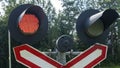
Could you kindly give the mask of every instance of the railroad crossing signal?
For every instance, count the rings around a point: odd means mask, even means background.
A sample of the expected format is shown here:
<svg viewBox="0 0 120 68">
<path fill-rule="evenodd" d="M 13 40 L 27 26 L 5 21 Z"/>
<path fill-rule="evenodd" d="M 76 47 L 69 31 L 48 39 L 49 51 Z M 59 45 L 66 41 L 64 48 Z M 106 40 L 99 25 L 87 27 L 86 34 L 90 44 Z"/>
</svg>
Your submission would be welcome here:
<svg viewBox="0 0 120 68">
<path fill-rule="evenodd" d="M 108 9 L 104 11 L 100 12 L 98 10 L 92 9 L 88 9 L 90 10 L 87 10 L 81 13 L 77 21 L 76 26 L 77 33 L 80 39 L 84 42 L 89 45 L 92 45 L 96 43 L 101 43 L 105 44 L 106 43 L 105 41 L 107 37 L 109 31 L 108 29 L 111 24 L 115 22 L 115 21 L 119 16 L 117 12 L 113 9 Z"/>
<path fill-rule="evenodd" d="M 56 42 L 56 47 L 58 51 L 62 52 L 66 52 L 71 50 L 73 46 L 73 39 L 68 35 L 63 35 L 59 37 Z"/>
<path fill-rule="evenodd" d="M 82 68 L 86 68 L 90 67 L 91 68 L 102 61 L 106 58 L 107 46 L 99 44 L 96 44 L 92 46 L 81 54 L 76 57 L 67 63 L 68 64 L 63 65 L 47 56 L 36 49 L 26 44 L 31 44 L 41 39 L 47 34 L 48 28 L 48 21 L 47 17 L 41 7 L 34 5 L 29 4 L 25 4 L 16 8 L 11 12 L 8 23 L 8 27 L 12 38 L 19 42 L 24 43 L 28 43 L 23 45 L 15 47 L 14 49 L 14 53 L 17 61 L 23 64 L 28 67 L 33 68 L 42 68 L 40 67 L 47 68 L 76 68 L 80 67 Z M 97 10 L 92 9 L 82 12 L 77 21 L 76 26 L 77 33 L 81 40 L 90 45 L 94 44 L 95 43 L 104 43 L 109 31 L 108 29 L 111 24 L 119 17 L 118 13 L 114 10 L 112 9 L 108 9 L 104 11 L 100 12 Z M 67 36 L 63 36 L 59 38 L 57 42 L 57 49 L 61 52 L 65 52 L 70 50 L 71 49 L 73 40 Z M 65 51 L 65 48 L 69 48 L 67 49 Z M 63 46 L 65 45 L 66 47 Z"/>
<path fill-rule="evenodd" d="M 106 57 L 107 53 L 107 46 L 105 45 L 100 44 L 96 44 L 92 46 L 88 49 L 83 52 L 83 53 L 78 55 L 78 56 L 74 58 L 66 64 L 64 65 L 61 64 L 55 60 L 44 54 L 31 46 L 27 44 L 24 44 L 13 48 L 16 60 L 20 63 L 30 68 L 89 68 L 87 67 L 91 68 L 95 66 L 99 63 L 103 61 Z"/>
<path fill-rule="evenodd" d="M 29 4 L 23 4 L 25 5 L 21 5 L 14 9 L 11 13 L 9 17 L 8 26 L 10 33 L 12 37 L 12 38 L 21 43 L 26 43 L 30 44 L 40 40 L 47 34 L 48 28 L 48 21 L 47 17 L 41 7 L 35 5 Z"/>
</svg>

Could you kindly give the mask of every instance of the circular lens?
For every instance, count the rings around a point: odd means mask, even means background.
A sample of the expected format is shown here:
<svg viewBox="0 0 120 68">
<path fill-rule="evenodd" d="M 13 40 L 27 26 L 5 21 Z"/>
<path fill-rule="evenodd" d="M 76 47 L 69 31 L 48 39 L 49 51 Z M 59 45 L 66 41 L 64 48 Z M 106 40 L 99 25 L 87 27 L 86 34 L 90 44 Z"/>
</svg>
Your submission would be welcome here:
<svg viewBox="0 0 120 68">
<path fill-rule="evenodd" d="M 102 34 L 104 30 L 104 25 L 102 21 L 101 20 L 97 20 L 97 21 L 88 27 L 87 32 L 90 37 L 96 37 Z"/>
<path fill-rule="evenodd" d="M 39 21 L 37 17 L 35 15 L 31 14 L 24 14 L 24 15 L 19 22 L 18 27 L 19 25 L 19 28 L 23 34 L 27 35 L 31 35 L 35 33 L 35 31 L 36 33 L 39 27 Z"/>
</svg>

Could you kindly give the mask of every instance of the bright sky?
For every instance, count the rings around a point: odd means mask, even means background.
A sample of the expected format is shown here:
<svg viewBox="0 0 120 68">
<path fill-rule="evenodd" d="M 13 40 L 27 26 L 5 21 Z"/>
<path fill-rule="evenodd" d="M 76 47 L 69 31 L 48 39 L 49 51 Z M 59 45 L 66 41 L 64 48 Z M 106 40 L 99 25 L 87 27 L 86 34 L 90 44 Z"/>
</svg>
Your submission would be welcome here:
<svg viewBox="0 0 120 68">
<path fill-rule="evenodd" d="M 63 9 L 62 6 L 62 2 L 59 0 L 51 0 L 51 2 L 55 8 L 57 13 L 60 12 L 58 11 Z"/>
<path fill-rule="evenodd" d="M 4 14 L 3 7 L 1 6 L 4 6 L 4 1 L 0 1 L 0 14 Z"/>
<path fill-rule="evenodd" d="M 62 10 L 62 2 L 59 0 L 51 0 L 51 2 L 55 8 L 57 13 L 59 13 L 59 10 Z M 4 12 L 2 9 L 4 8 L 1 6 L 5 4 L 2 4 L 6 2 L 3 0 L 4 1 L 0 1 L 0 14 L 2 14 L 3 16 Z"/>
</svg>

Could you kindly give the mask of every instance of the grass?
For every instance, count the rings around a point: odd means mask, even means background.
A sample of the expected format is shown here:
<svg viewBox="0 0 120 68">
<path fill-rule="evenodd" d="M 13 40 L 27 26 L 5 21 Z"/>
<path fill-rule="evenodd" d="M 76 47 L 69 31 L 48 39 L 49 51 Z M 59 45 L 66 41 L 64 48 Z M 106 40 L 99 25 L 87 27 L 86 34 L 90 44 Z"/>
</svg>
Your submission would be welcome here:
<svg viewBox="0 0 120 68">
<path fill-rule="evenodd" d="M 111 66 L 105 67 L 107 66 L 103 67 L 100 68 L 120 68 L 120 66 Z"/>
<path fill-rule="evenodd" d="M 105 64 L 107 65 L 98 65 L 94 67 L 97 68 L 120 68 L 120 65 L 118 64 L 114 65 L 116 64 L 107 64 L 109 65 Z"/>
<path fill-rule="evenodd" d="M 97 68 L 120 68 L 120 65 L 117 65 L 113 66 L 106 66 L 94 67 Z"/>
</svg>

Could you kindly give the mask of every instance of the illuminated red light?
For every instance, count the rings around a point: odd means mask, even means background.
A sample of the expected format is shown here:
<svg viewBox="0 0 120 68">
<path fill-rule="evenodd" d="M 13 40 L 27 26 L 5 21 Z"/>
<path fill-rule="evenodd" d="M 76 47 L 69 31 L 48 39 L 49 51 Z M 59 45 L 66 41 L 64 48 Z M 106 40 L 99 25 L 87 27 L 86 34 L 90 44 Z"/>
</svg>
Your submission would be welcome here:
<svg viewBox="0 0 120 68">
<path fill-rule="evenodd" d="M 31 14 L 25 14 L 20 21 L 18 25 L 19 25 L 19 27 L 23 34 L 25 34 L 29 35 L 33 34 L 38 30 L 39 26 L 39 21 L 37 17 L 35 15 Z"/>
</svg>

